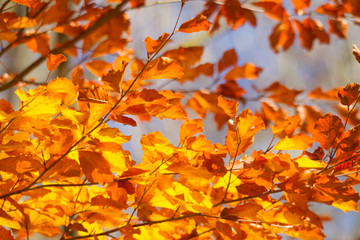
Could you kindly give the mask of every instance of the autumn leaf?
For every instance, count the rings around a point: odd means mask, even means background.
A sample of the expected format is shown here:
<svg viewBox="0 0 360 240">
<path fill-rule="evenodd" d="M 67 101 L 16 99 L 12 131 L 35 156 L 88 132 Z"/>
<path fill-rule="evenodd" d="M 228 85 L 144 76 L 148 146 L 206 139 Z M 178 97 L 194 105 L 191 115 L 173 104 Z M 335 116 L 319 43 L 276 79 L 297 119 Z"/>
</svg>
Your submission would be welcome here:
<svg viewBox="0 0 360 240">
<path fill-rule="evenodd" d="M 305 150 L 311 147 L 314 141 L 310 136 L 303 134 L 296 134 L 295 136 L 289 137 L 285 136 L 285 138 L 280 140 L 274 147 L 274 150 Z"/>
<path fill-rule="evenodd" d="M 340 118 L 329 113 L 324 117 L 318 120 L 315 125 L 314 129 L 312 133 L 314 140 L 318 142 L 324 149 L 328 150 L 333 147 L 335 147 L 337 143 L 335 139 L 339 138 L 344 131 L 344 127 L 342 122 Z"/>
<path fill-rule="evenodd" d="M 211 25 L 211 24 L 207 19 L 205 15 L 200 14 L 196 16 L 196 17 L 185 22 L 179 27 L 178 31 L 188 33 L 190 33 L 202 31 L 208 31 Z"/>
<path fill-rule="evenodd" d="M 95 75 L 95 76 L 100 77 L 105 74 L 112 69 L 112 68 L 111 64 L 102 60 L 92 60 L 94 61 L 87 62 L 85 65 L 88 70 Z"/>
<path fill-rule="evenodd" d="M 275 26 L 273 30 L 271 35 L 269 37 L 271 46 L 273 50 L 277 53 L 278 53 L 280 48 L 281 46 L 285 52 L 292 44 L 294 40 L 295 35 L 294 32 L 291 22 L 289 20 L 285 20 L 287 21 L 282 22 Z"/>
<path fill-rule="evenodd" d="M 291 1 L 294 7 L 296 12 L 298 12 L 306 8 L 309 8 L 311 3 L 311 0 L 293 0 Z"/>
<path fill-rule="evenodd" d="M 222 72 L 222 71 L 230 66 L 237 64 L 237 59 L 238 61 L 237 55 L 235 49 L 230 49 L 226 51 L 225 51 L 217 66 L 218 72 Z"/>
<path fill-rule="evenodd" d="M 164 32 L 162 36 L 161 36 L 156 40 L 155 40 L 150 37 L 148 37 L 144 40 L 146 48 L 148 54 L 148 58 L 150 56 L 157 51 L 158 51 L 159 48 L 162 47 L 167 40 L 169 36 L 169 33 Z"/>
<path fill-rule="evenodd" d="M 340 38 L 346 38 L 347 34 L 348 24 L 346 20 L 342 19 L 329 19 L 328 22 L 329 28 L 329 32 L 334 34 Z"/>
<path fill-rule="evenodd" d="M 203 130 L 203 122 L 200 120 L 202 119 L 196 119 L 192 120 L 188 120 L 183 123 L 180 128 L 180 141 L 183 142 L 184 142 L 184 140 L 198 133 L 201 133 Z"/>
<path fill-rule="evenodd" d="M 103 154 L 89 151 L 79 151 L 79 159 L 81 167 L 83 170 L 88 180 L 92 182 L 97 183 L 103 184 L 106 182 L 110 182 L 112 181 L 114 177 L 110 170 L 110 165 L 102 155 Z"/>
<path fill-rule="evenodd" d="M 140 78 L 145 80 L 149 79 L 171 79 L 175 78 L 180 79 L 183 75 L 183 67 L 175 60 L 165 57 L 161 57 L 157 59 L 150 62 L 148 66 L 140 76 Z"/>
<path fill-rule="evenodd" d="M 261 74 L 262 69 L 250 63 L 246 63 L 245 65 L 241 66 L 237 66 L 232 69 L 226 74 L 224 78 L 229 81 L 232 81 L 237 80 L 243 78 L 251 79 L 252 80 L 257 78 L 259 74 L 260 72 Z"/>
<path fill-rule="evenodd" d="M 226 20 L 228 24 L 232 29 L 236 29 L 241 26 L 247 22 L 249 22 L 252 26 L 256 26 L 256 18 L 252 11 L 248 9 L 242 7 L 240 2 L 237 0 L 226 0 L 224 4 L 222 5 L 221 12 L 225 17 Z"/>
<path fill-rule="evenodd" d="M 67 60 L 65 56 L 61 54 L 56 55 L 50 54 L 49 56 L 48 54 L 47 61 L 47 67 L 49 71 L 52 71 L 58 67 L 61 63 L 66 61 Z"/>
<path fill-rule="evenodd" d="M 86 90 L 82 90 L 79 92 L 78 101 L 85 101 L 95 103 L 108 103 L 108 95 L 106 91 L 102 88 L 97 86 L 92 86 L 91 89 Z"/>
<path fill-rule="evenodd" d="M 356 44 L 353 44 L 353 54 L 358 62 L 360 63 L 360 51 Z"/>
<path fill-rule="evenodd" d="M 41 1 L 39 0 L 12 0 L 12 1 L 17 3 L 20 4 L 24 5 L 31 8 L 35 7 L 35 8 L 39 5 Z"/>
<path fill-rule="evenodd" d="M 358 99 L 360 91 L 359 88 L 360 87 L 358 84 L 354 83 L 349 83 L 345 88 L 341 88 L 338 92 L 338 95 L 340 99 L 341 104 L 350 107 L 351 103 L 352 104 Z"/>
<path fill-rule="evenodd" d="M 122 61 L 121 66 L 119 66 L 117 70 L 113 70 L 109 72 L 102 76 L 102 81 L 106 83 L 113 89 L 117 92 L 120 93 L 121 91 L 120 87 L 121 87 L 124 77 L 126 67 L 128 63 L 124 61 Z"/>
<path fill-rule="evenodd" d="M 278 82 L 276 82 L 264 90 L 266 91 L 264 92 L 273 93 L 268 97 L 272 99 L 276 102 L 280 102 L 286 104 L 290 106 L 295 106 L 294 102 L 297 95 L 301 93 L 303 91 L 296 90 L 292 90 L 283 85 Z"/>
<path fill-rule="evenodd" d="M 280 21 L 285 19 L 288 17 L 287 12 L 281 4 L 274 1 L 264 1 L 262 2 L 256 2 L 255 5 L 260 7 L 264 9 L 265 13 L 269 18 Z"/>
<path fill-rule="evenodd" d="M 224 110 L 224 111 L 229 117 L 234 118 L 237 112 L 238 106 L 238 102 L 236 101 L 225 99 L 220 95 L 218 98 L 218 106 Z"/>
<path fill-rule="evenodd" d="M 0 235 L 1 239 L 6 240 L 14 240 L 14 238 L 11 231 L 4 228 L 5 227 L 0 226 Z"/>
</svg>

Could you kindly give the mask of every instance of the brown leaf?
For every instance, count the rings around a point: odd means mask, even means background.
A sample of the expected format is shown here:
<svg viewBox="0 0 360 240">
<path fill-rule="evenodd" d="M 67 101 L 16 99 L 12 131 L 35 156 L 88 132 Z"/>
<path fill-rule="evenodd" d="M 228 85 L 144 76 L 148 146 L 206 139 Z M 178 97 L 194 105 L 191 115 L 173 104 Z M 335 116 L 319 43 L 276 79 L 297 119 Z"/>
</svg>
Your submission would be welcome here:
<svg viewBox="0 0 360 240">
<path fill-rule="evenodd" d="M 328 20 L 329 28 L 329 32 L 334 34 L 340 38 L 345 39 L 347 35 L 348 23 L 345 19 L 330 19 Z"/>
<path fill-rule="evenodd" d="M 353 54 L 358 62 L 360 63 L 360 51 L 356 44 L 353 44 Z"/>
<path fill-rule="evenodd" d="M 340 88 L 339 92 L 338 90 L 338 95 L 340 99 L 342 105 L 348 106 L 348 107 L 352 104 L 358 99 L 360 91 L 359 89 L 360 87 L 360 85 L 359 85 L 355 83 L 350 83 L 344 88 Z"/>
</svg>

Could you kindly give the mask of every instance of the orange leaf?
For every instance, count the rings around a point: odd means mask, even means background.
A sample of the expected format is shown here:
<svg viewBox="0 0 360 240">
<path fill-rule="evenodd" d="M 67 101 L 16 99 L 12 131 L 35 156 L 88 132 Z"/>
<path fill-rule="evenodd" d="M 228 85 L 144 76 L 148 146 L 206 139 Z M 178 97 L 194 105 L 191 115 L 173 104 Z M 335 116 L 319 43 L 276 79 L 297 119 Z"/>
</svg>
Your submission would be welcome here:
<svg viewBox="0 0 360 240">
<path fill-rule="evenodd" d="M 126 125 L 129 125 L 134 127 L 138 125 L 137 124 L 136 121 L 131 118 L 121 115 L 116 115 L 112 114 L 109 118 L 109 119 L 117 122 L 122 123 Z"/>
<path fill-rule="evenodd" d="M 278 52 L 280 47 L 282 47 L 284 51 L 288 49 L 292 44 L 295 36 L 293 28 L 290 21 L 286 20 L 287 21 L 282 22 L 275 26 L 272 33 L 269 38 L 272 49 L 277 53 Z"/>
<path fill-rule="evenodd" d="M 126 67 L 128 63 L 124 61 L 122 61 L 118 69 L 118 70 L 115 71 L 113 70 L 109 72 L 102 76 L 102 81 L 106 83 L 113 89 L 117 92 L 120 93 L 121 91 L 120 87 L 122 84 L 124 78 L 125 70 Z"/>
<path fill-rule="evenodd" d="M 221 218 L 226 219 L 235 220 L 235 221 L 239 219 L 247 219 L 254 220 L 258 219 L 257 214 L 259 211 L 263 210 L 263 207 L 255 203 L 245 203 L 243 204 L 238 206 L 234 208 L 224 208 L 221 213 Z"/>
<path fill-rule="evenodd" d="M 248 21 L 252 26 L 256 26 L 256 20 L 255 16 L 251 10 L 244 8 L 242 8 L 241 3 L 237 0 L 226 0 L 221 9 L 221 13 L 224 15 L 228 25 L 233 29 L 236 29 L 244 24 Z"/>
<path fill-rule="evenodd" d="M 311 0 L 291 0 L 296 12 L 298 12 L 303 9 L 305 8 L 309 8 L 311 3 Z"/>
<path fill-rule="evenodd" d="M 144 80 L 149 79 L 173 79 L 175 78 L 180 79 L 183 75 L 183 67 L 176 61 L 172 59 L 165 57 L 161 57 L 157 59 L 150 62 L 148 66 L 140 76 L 140 78 Z"/>
<path fill-rule="evenodd" d="M 58 77 L 57 79 L 51 80 L 47 86 L 47 89 L 50 95 L 56 97 L 61 98 L 63 104 L 67 106 L 72 104 L 76 101 L 77 95 L 77 89 L 74 85 L 69 79 L 65 78 L 60 78 Z"/>
<path fill-rule="evenodd" d="M 223 84 L 218 85 L 216 89 L 216 93 L 223 95 L 224 97 L 235 98 L 233 99 L 238 99 L 247 92 L 243 89 L 244 88 L 239 87 L 237 83 L 234 81 L 228 81 Z"/>
<path fill-rule="evenodd" d="M 149 56 L 156 52 L 161 46 L 165 43 L 169 36 L 169 33 L 164 32 L 162 36 L 161 36 L 156 40 L 155 40 L 150 37 L 148 37 L 144 40 L 146 48 L 148 55 Z"/>
<path fill-rule="evenodd" d="M 205 15 L 200 14 L 196 16 L 196 17 L 185 22 L 181 25 L 178 31 L 188 33 L 203 31 L 208 31 L 211 25 L 211 24 L 207 19 Z"/>
<path fill-rule="evenodd" d="M 203 123 L 201 119 L 195 119 L 193 120 L 188 120 L 183 123 L 180 128 L 180 141 L 183 142 L 184 142 L 184 140 L 198 133 L 201 133 L 203 130 Z"/>
<path fill-rule="evenodd" d="M 100 184 L 104 184 L 105 182 L 109 182 L 113 181 L 114 177 L 110 170 L 110 166 L 106 159 L 103 157 L 101 153 L 94 152 L 88 151 L 79 151 L 79 159 L 81 167 L 83 170 L 86 176 L 87 180 L 94 183 L 99 182 Z"/>
<path fill-rule="evenodd" d="M 290 117 L 283 121 L 277 121 L 275 126 L 271 126 L 273 134 L 278 136 L 282 138 L 286 136 L 291 136 L 294 132 L 300 125 L 301 119 L 299 115 L 297 115 Z"/>
<path fill-rule="evenodd" d="M 332 147 L 335 147 L 337 143 L 335 139 L 339 138 L 344 131 L 344 126 L 340 118 L 329 113 L 324 117 L 320 119 L 317 121 L 313 130 L 312 133 L 314 140 L 318 142 L 324 149 L 328 150 Z"/>
<path fill-rule="evenodd" d="M 353 44 L 353 54 L 358 62 L 360 63 L 360 51 L 356 44 Z"/>
<path fill-rule="evenodd" d="M 340 38 L 345 39 L 347 35 L 348 23 L 345 19 L 330 19 L 328 20 L 329 28 L 329 32 L 334 34 Z"/>
<path fill-rule="evenodd" d="M 0 111 L 2 111 L 6 113 L 7 114 L 9 114 L 14 111 L 12 105 L 3 98 L 1 99 L 0 100 Z"/>
<path fill-rule="evenodd" d="M 11 0 L 14 2 L 19 4 L 24 5 L 31 8 L 36 8 L 36 6 L 42 1 L 38 0 Z"/>
<path fill-rule="evenodd" d="M 101 77 L 110 70 L 112 69 L 112 68 L 111 64 L 102 60 L 96 60 L 92 61 L 85 63 L 86 68 L 93 74 L 98 77 Z"/>
<path fill-rule="evenodd" d="M 228 72 L 224 78 L 229 81 L 234 80 L 236 80 L 240 78 L 245 78 L 250 79 L 252 80 L 257 78 L 259 74 L 260 72 L 261 74 L 262 69 L 250 63 L 246 63 L 245 65 L 241 66 L 237 66 L 232 69 Z"/>
<path fill-rule="evenodd" d="M 64 55 L 60 54 L 55 55 L 51 54 L 47 56 L 47 67 L 49 71 L 53 71 L 55 69 L 63 62 L 67 61 L 66 57 Z"/>
<path fill-rule="evenodd" d="M 80 90 L 79 92 L 78 101 L 85 101 L 95 103 L 108 103 L 108 95 L 106 91 L 102 88 L 94 85 L 90 87 L 92 88 L 91 89 L 85 90 Z"/>
<path fill-rule="evenodd" d="M 339 97 L 338 96 L 338 88 L 332 89 L 325 92 L 323 92 L 322 88 L 317 88 L 309 92 L 308 97 L 314 99 L 332 100 L 332 101 L 336 100 L 337 101 Z"/>
<path fill-rule="evenodd" d="M 4 228 L 5 227 L 0 226 L 0 239 L 5 240 L 14 240 L 14 238 L 11 231 Z"/>
<path fill-rule="evenodd" d="M 237 112 L 238 108 L 238 102 L 236 101 L 224 99 L 221 95 L 218 98 L 218 106 L 223 109 L 226 114 L 232 118 L 234 118 Z"/>
<path fill-rule="evenodd" d="M 280 102 L 286 104 L 290 106 L 296 106 L 294 103 L 294 101 L 297 95 L 301 93 L 302 91 L 288 89 L 288 88 L 282 85 L 278 82 L 276 82 L 271 85 L 271 86 L 264 90 L 267 92 L 272 92 L 273 94 L 268 97 L 272 99 L 276 102 Z"/>
<path fill-rule="evenodd" d="M 236 64 L 238 60 L 237 57 L 237 55 L 235 49 L 230 49 L 225 52 L 224 53 L 222 57 L 218 63 L 217 68 L 218 66 L 218 72 L 221 72 L 228 67 Z"/>
<path fill-rule="evenodd" d="M 342 105 L 349 106 L 355 102 L 359 96 L 360 91 L 359 90 L 360 85 L 359 85 L 355 83 L 349 83 L 345 88 L 341 88 L 338 93 L 338 95 L 340 99 Z"/>
<path fill-rule="evenodd" d="M 264 2 L 258 2 L 254 3 L 255 5 L 260 7 L 264 9 L 265 13 L 269 18 L 280 21 L 286 19 L 288 16 L 287 12 L 281 4 L 281 2 L 279 3 L 272 1 L 268 1 Z"/>
<path fill-rule="evenodd" d="M 33 52 L 37 52 L 39 53 L 43 56 L 47 56 L 50 53 L 49 42 L 50 37 L 46 34 L 39 34 L 41 35 L 37 35 L 31 38 L 27 41 L 26 40 L 26 44 Z"/>
</svg>

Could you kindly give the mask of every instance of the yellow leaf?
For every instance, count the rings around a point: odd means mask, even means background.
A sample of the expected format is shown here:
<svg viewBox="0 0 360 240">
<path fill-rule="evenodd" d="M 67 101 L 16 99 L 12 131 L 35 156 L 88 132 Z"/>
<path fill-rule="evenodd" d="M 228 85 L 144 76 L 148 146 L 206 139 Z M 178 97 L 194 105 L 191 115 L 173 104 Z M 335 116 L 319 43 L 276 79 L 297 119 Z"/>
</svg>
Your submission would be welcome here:
<svg viewBox="0 0 360 240">
<path fill-rule="evenodd" d="M 296 163 L 297 162 L 299 167 L 306 168 L 323 168 L 324 166 L 322 162 L 318 161 L 316 161 L 312 160 L 305 156 L 301 156 L 300 158 L 296 159 Z"/>
<path fill-rule="evenodd" d="M 284 139 L 282 139 L 275 145 L 274 150 L 305 150 L 311 147 L 312 143 L 314 142 L 313 138 L 309 136 L 302 133 L 295 135 L 290 138 L 286 136 Z"/>
<path fill-rule="evenodd" d="M 76 101 L 77 95 L 77 89 L 74 85 L 69 79 L 65 78 L 57 78 L 51 81 L 50 81 L 48 85 L 47 84 L 47 89 L 50 95 L 56 97 L 60 98 L 65 106 L 71 105 L 72 104 Z"/>
</svg>

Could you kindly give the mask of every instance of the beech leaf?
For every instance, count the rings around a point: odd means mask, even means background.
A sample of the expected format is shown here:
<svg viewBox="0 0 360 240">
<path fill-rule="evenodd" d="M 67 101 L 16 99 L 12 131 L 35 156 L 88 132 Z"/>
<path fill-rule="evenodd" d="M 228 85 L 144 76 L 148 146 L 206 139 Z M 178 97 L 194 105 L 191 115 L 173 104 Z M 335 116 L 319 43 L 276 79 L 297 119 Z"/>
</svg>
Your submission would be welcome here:
<svg viewBox="0 0 360 240">
<path fill-rule="evenodd" d="M 207 19 L 205 15 L 199 14 L 194 18 L 183 23 L 180 27 L 178 31 L 188 33 L 203 31 L 208 31 L 211 25 L 211 24 Z"/>
<path fill-rule="evenodd" d="M 49 54 L 47 58 L 47 67 L 49 71 L 52 71 L 56 69 L 61 63 L 66 61 L 67 60 L 65 56 L 61 54 L 56 55 L 50 54 Z"/>
</svg>

